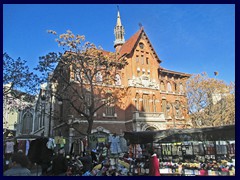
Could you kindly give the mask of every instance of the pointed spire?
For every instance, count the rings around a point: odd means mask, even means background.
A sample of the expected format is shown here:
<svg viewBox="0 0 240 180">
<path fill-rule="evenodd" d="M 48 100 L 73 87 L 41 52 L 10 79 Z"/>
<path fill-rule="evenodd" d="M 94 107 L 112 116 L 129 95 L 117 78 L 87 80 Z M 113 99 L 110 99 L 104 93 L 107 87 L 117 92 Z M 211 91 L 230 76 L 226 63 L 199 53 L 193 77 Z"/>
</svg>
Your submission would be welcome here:
<svg viewBox="0 0 240 180">
<path fill-rule="evenodd" d="M 121 19 L 120 15 L 119 6 L 117 6 L 118 11 L 117 14 L 117 21 L 116 25 L 114 29 L 114 33 L 115 37 L 114 46 L 116 49 L 116 51 L 118 51 L 122 45 L 123 44 L 125 43 L 124 34 L 125 34 L 124 31 L 124 27 L 122 26 Z"/>
<path fill-rule="evenodd" d="M 116 26 L 122 26 L 121 21 L 119 9 L 119 6 L 117 6 L 118 10 L 117 17 L 117 22 Z"/>
</svg>

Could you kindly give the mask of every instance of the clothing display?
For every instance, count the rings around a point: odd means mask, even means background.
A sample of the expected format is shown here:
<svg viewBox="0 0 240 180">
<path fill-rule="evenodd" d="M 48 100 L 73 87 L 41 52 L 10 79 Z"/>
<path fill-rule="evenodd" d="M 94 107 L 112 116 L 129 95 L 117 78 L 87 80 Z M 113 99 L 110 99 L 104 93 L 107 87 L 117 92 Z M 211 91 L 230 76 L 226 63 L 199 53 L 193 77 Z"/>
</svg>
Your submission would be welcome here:
<svg viewBox="0 0 240 180">
<path fill-rule="evenodd" d="M 198 150 L 199 154 L 200 155 L 204 155 L 205 153 L 204 154 L 205 148 L 204 150 L 204 145 L 202 143 L 198 145 L 199 151 Z"/>
<path fill-rule="evenodd" d="M 28 151 L 30 146 L 30 143 L 28 139 L 26 142 L 26 148 L 25 155 L 27 156 L 28 155 Z"/>
<path fill-rule="evenodd" d="M 47 144 L 46 144 L 48 149 L 54 149 L 56 146 L 55 140 L 53 138 L 49 138 Z"/>
<path fill-rule="evenodd" d="M 123 153 L 124 152 L 128 152 L 128 148 L 126 139 L 123 137 L 118 138 L 120 139 L 120 147 Z"/>
<path fill-rule="evenodd" d="M 216 141 L 216 153 L 219 154 L 227 154 L 227 143 L 224 141 Z"/>
<path fill-rule="evenodd" d="M 142 156 L 142 149 L 139 143 L 138 145 L 137 143 L 136 148 L 136 156 L 137 158 L 141 158 Z"/>
<path fill-rule="evenodd" d="M 229 155 L 230 154 L 235 154 L 235 144 L 228 144 L 227 147 Z"/>
<path fill-rule="evenodd" d="M 211 155 L 211 154 L 215 154 L 215 147 L 213 143 L 214 142 L 206 142 L 205 146 L 206 144 L 206 154 Z"/>
<path fill-rule="evenodd" d="M 171 155 L 171 151 L 172 147 L 171 144 L 163 144 L 162 147 L 162 154 L 165 155 Z"/>
<path fill-rule="evenodd" d="M 186 155 L 193 155 L 193 150 L 192 145 L 187 145 L 186 148 Z"/>
<path fill-rule="evenodd" d="M 115 154 L 122 153 L 122 151 L 120 147 L 120 143 L 119 136 L 110 136 L 109 139 L 109 143 L 111 143 L 110 148 L 110 150 L 111 154 Z"/>
<path fill-rule="evenodd" d="M 178 147 L 175 145 L 173 145 L 172 148 L 172 155 L 177 155 Z"/>
<path fill-rule="evenodd" d="M 5 153 L 13 153 L 14 151 L 14 143 L 15 142 L 10 141 L 6 142 L 6 146 Z"/>
<path fill-rule="evenodd" d="M 193 142 L 192 146 L 193 144 L 193 154 L 195 155 L 199 155 L 200 153 L 199 147 L 199 143 Z"/>
<path fill-rule="evenodd" d="M 64 139 L 62 136 L 55 136 L 54 139 L 56 145 L 60 145 L 60 147 L 64 147 L 64 146 L 66 143 L 65 137 Z"/>
<path fill-rule="evenodd" d="M 176 155 L 181 156 L 182 154 L 182 149 L 181 145 L 183 144 L 179 143 L 173 143 L 172 146 L 172 155 Z"/>
<path fill-rule="evenodd" d="M 70 154 L 81 155 L 85 152 L 85 149 L 84 144 L 82 140 L 74 140 L 76 141 L 72 142 L 70 152 Z"/>
</svg>

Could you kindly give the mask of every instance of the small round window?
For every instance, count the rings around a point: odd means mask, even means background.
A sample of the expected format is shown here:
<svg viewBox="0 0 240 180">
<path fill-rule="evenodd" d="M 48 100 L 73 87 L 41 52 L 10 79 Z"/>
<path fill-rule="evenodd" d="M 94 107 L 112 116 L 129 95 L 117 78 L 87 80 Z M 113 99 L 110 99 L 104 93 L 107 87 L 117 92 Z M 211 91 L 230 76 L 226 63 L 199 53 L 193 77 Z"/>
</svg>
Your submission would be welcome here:
<svg viewBox="0 0 240 180">
<path fill-rule="evenodd" d="M 139 43 L 139 46 L 142 50 L 144 48 L 144 44 L 143 43 Z"/>
</svg>

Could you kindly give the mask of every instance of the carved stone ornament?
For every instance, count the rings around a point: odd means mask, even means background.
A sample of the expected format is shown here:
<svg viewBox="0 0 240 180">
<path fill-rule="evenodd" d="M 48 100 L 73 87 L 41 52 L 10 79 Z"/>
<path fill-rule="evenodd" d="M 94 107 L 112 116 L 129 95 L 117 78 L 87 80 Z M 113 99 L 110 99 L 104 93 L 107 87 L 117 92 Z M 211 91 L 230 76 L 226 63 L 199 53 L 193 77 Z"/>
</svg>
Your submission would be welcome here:
<svg viewBox="0 0 240 180">
<path fill-rule="evenodd" d="M 129 86 L 140 87 L 154 89 L 159 89 L 159 84 L 158 84 L 154 81 L 151 80 L 149 76 L 150 75 L 143 75 L 140 77 L 136 77 L 138 78 L 133 77 L 133 78 L 128 80 L 128 84 Z"/>
</svg>

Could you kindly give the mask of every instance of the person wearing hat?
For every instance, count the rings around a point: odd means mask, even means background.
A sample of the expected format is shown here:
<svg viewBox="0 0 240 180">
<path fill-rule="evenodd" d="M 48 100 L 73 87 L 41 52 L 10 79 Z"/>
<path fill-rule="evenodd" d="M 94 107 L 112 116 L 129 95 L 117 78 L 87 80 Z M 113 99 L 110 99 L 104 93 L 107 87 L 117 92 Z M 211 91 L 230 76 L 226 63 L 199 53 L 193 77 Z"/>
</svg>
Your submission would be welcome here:
<svg viewBox="0 0 240 180">
<path fill-rule="evenodd" d="M 57 156 L 53 159 L 52 168 L 53 175 L 58 176 L 65 176 L 67 171 L 68 165 L 66 157 L 64 156 L 65 150 L 64 152 L 64 148 L 61 148 L 58 153 Z"/>
</svg>

